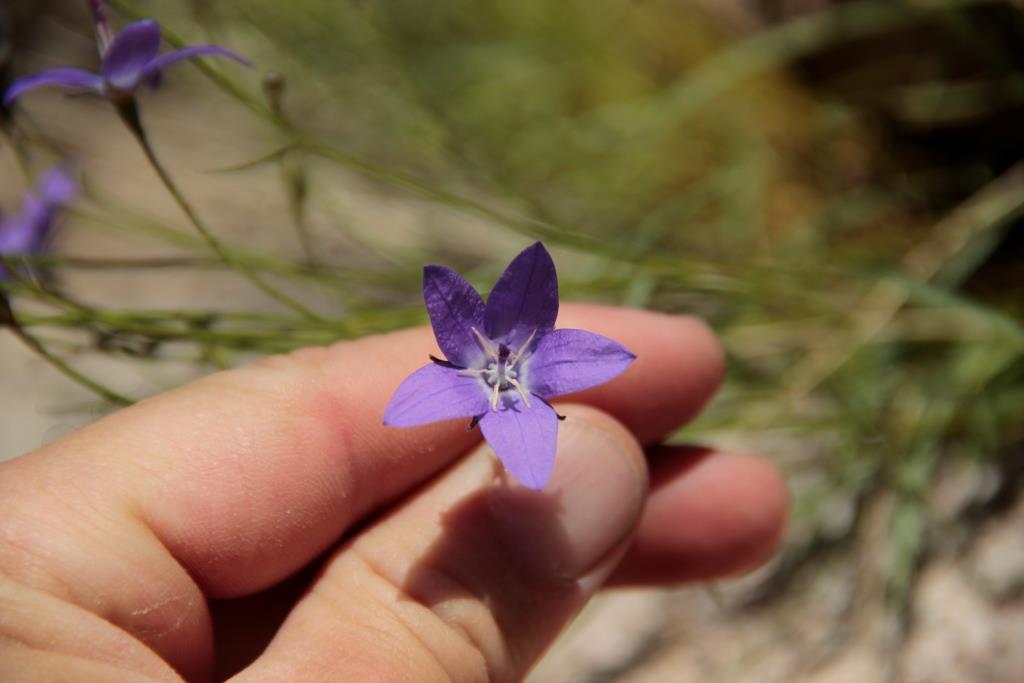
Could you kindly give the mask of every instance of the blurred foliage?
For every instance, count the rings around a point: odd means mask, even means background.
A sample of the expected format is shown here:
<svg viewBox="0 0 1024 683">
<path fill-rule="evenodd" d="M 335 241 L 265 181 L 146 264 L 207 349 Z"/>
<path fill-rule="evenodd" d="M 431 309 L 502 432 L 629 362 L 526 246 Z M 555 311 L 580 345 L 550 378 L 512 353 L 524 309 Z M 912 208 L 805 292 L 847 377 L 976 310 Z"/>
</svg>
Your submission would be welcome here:
<svg viewBox="0 0 1024 683">
<path fill-rule="evenodd" d="M 323 201 L 314 178 L 319 164 L 335 165 L 394 193 L 470 215 L 474 233 L 542 238 L 559 253 L 564 296 L 706 316 L 722 336 L 732 363 L 726 388 L 706 416 L 678 437 L 720 431 L 817 444 L 813 460 L 779 457 L 792 470 L 812 471 L 816 483 L 798 507 L 813 528 L 829 494 L 859 498 L 884 489 L 898 497 L 892 516 L 892 591 L 904 596 L 925 542 L 929 483 L 944 458 L 987 460 L 1024 437 L 1024 277 L 1019 269 L 1024 137 L 1019 124 L 1024 87 L 1012 50 L 1024 35 L 1021 10 L 1006 1 L 853 2 L 740 36 L 687 2 L 650 0 L 337 1 L 193 1 L 189 8 L 114 1 L 127 16 L 155 13 L 171 30 L 249 46 L 286 78 L 268 105 L 264 93 L 202 65 L 212 82 L 247 106 L 266 128 L 265 155 L 233 170 L 234 174 L 276 163 L 293 198 L 292 219 L 302 229 L 304 206 Z M 339 293 L 344 312 L 321 310 L 325 321 L 261 312 L 96 310 L 35 282 L 17 284 L 19 295 L 51 301 L 56 309 L 22 315 L 23 325 L 84 328 L 123 353 L 128 340 L 152 356 L 170 343 L 194 344 L 202 362 L 224 366 L 237 351 L 275 352 L 420 322 L 418 268 L 425 259 L 456 264 L 482 285 L 508 260 L 437 226 L 427 243 L 400 249 L 349 235 L 349 257 L 333 263 L 307 244 L 306 259 L 290 260 L 232 245 L 237 260 L 300 288 L 326 287 Z M 193 251 L 180 267 L 217 268 L 193 233 L 115 207 L 96 187 L 83 217 Z M 41 259 L 53 269 L 118 266 L 55 254 Z"/>
</svg>

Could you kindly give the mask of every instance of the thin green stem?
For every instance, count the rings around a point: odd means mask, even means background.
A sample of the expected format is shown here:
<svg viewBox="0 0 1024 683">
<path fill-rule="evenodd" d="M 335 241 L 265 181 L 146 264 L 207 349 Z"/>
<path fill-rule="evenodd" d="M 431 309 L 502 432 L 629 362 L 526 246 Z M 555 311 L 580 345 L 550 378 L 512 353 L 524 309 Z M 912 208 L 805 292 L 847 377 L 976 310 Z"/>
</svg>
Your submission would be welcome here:
<svg viewBox="0 0 1024 683">
<path fill-rule="evenodd" d="M 316 247 L 307 221 L 305 204 L 308 191 L 308 181 L 305 168 L 301 160 L 295 158 L 295 155 L 283 155 L 280 161 L 280 171 L 289 201 L 289 213 L 307 264 L 316 267 L 319 263 L 316 253 Z"/>
<path fill-rule="evenodd" d="M 106 387 L 76 370 L 59 357 L 53 354 L 38 340 L 23 328 L 16 317 L 10 304 L 5 296 L 0 295 L 0 324 L 8 328 L 21 341 L 29 348 L 62 374 L 111 403 L 123 406 L 131 405 L 135 401 Z"/>
<path fill-rule="evenodd" d="M 125 100 L 115 104 L 118 113 L 141 147 L 147 159 L 172 197 L 207 244 L 224 262 L 269 296 L 311 320 L 322 321 L 323 318 L 291 297 L 272 286 L 262 279 L 245 263 L 235 258 L 217 239 L 203 221 L 179 188 L 165 167 L 156 155 L 143 126 L 134 100 Z"/>
</svg>

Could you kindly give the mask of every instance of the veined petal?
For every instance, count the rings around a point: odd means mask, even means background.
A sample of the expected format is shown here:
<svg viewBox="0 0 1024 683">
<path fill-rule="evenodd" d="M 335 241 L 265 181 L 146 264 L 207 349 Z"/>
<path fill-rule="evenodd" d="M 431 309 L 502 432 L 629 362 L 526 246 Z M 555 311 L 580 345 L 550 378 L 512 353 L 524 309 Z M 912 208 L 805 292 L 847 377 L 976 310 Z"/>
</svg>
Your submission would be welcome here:
<svg viewBox="0 0 1024 683">
<path fill-rule="evenodd" d="M 480 426 L 485 438 L 505 467 L 514 477 L 531 489 L 540 490 L 548 481 L 553 470 L 556 456 L 558 420 L 555 411 L 543 402 L 531 402 L 532 407 L 527 408 L 520 402 L 502 405 L 497 411 L 488 411 L 480 421 Z"/>
<path fill-rule="evenodd" d="M 535 331 L 538 339 L 553 328 L 558 311 L 558 287 L 555 267 L 550 255 L 540 242 L 536 242 L 514 258 L 499 279 L 488 298 L 485 311 L 485 327 L 489 338 L 502 341 L 515 350 Z"/>
<path fill-rule="evenodd" d="M 421 425 L 449 419 L 473 417 L 488 411 L 490 407 L 485 389 L 477 378 L 458 374 L 458 370 L 431 363 L 421 368 L 405 379 L 395 392 L 385 410 L 384 425 L 405 427 Z"/>
<path fill-rule="evenodd" d="M 636 357 L 621 344 L 603 336 L 581 330 L 571 329 L 559 329 L 551 332 L 541 339 L 526 366 L 526 384 L 529 390 L 545 398 L 549 398 L 581 390 L 607 382 L 625 370 Z"/>
<path fill-rule="evenodd" d="M 482 331 L 484 306 L 483 300 L 473 287 L 460 275 L 447 267 L 436 265 L 429 265 L 424 268 L 423 285 L 424 300 L 438 345 L 449 361 L 462 367 L 476 367 L 484 352 L 471 328 Z"/>
<path fill-rule="evenodd" d="M 77 89 L 93 90 L 98 93 L 102 93 L 103 82 L 99 75 L 81 69 L 71 68 L 54 68 L 15 80 L 5 92 L 3 102 L 7 106 L 23 93 L 37 88 L 54 86 Z"/>
<path fill-rule="evenodd" d="M 143 78 L 146 67 L 158 55 L 161 39 L 160 29 L 157 21 L 146 19 L 131 24 L 116 35 L 103 57 L 101 68 L 101 74 L 106 82 L 118 90 L 126 92 L 130 92 L 137 88 Z"/>
<path fill-rule="evenodd" d="M 143 79 L 158 79 L 161 71 L 175 62 L 202 56 L 213 56 L 226 57 L 246 66 L 251 66 L 251 62 L 238 53 L 226 48 L 215 45 L 192 45 L 160 55 L 150 61 L 144 68 Z"/>
</svg>

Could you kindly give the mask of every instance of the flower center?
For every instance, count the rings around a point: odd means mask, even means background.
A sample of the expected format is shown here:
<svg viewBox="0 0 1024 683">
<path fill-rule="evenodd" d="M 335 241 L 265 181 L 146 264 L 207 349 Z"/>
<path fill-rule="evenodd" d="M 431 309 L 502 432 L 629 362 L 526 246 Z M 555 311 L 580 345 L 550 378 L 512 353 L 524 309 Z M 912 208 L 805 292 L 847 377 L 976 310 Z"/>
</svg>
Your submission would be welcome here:
<svg viewBox="0 0 1024 683">
<path fill-rule="evenodd" d="M 502 345 L 499 347 L 497 360 L 491 360 L 483 370 L 481 375 L 488 387 L 497 387 L 499 391 L 504 391 L 514 387 L 513 382 L 517 382 L 519 374 L 519 364 L 520 358 L 510 358 L 508 348 Z"/>
<path fill-rule="evenodd" d="M 497 349 L 475 328 L 471 328 L 487 356 L 487 363 L 483 368 L 462 370 L 463 374 L 479 376 L 490 391 L 492 409 L 496 410 L 501 392 L 513 390 L 518 393 L 526 407 L 530 408 L 530 402 L 526 391 L 521 382 L 521 364 L 537 331 L 532 332 L 519 349 L 513 353 L 505 344 L 499 344 Z"/>
</svg>

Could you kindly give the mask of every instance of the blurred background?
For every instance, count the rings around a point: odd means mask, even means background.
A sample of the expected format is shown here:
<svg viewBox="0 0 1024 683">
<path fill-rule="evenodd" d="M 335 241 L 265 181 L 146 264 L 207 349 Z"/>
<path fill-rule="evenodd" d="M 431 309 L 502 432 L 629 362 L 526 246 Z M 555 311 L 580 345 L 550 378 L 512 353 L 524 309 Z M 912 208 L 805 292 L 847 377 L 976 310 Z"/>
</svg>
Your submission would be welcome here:
<svg viewBox="0 0 1024 683">
<path fill-rule="evenodd" d="M 531 240 L 544 239 L 558 263 L 563 297 L 705 316 L 721 336 L 729 356 L 728 383 L 703 417 L 673 438 L 757 449 L 784 468 L 795 499 L 783 553 L 755 575 L 709 587 L 614 593 L 596 602 L 534 672 L 533 681 L 1024 681 L 1024 309 L 1024 4 L 1016 0 L 489 0 L 110 2 L 115 29 L 142 15 L 160 19 L 169 44 L 215 42 L 248 54 L 255 69 L 220 62 L 175 68 L 159 91 L 140 95 L 142 118 L 158 154 L 230 258 L 219 258 L 186 220 L 107 101 L 53 91 L 35 93 L 2 114 L 0 207 L 13 214 L 30 180 L 64 157 L 76 160 L 83 193 L 64 216 L 50 250 L 31 259 L 38 276 L 0 283 L 24 327 L 51 355 L 49 362 L 9 333 L 0 334 L 0 457 L 14 457 L 113 409 L 111 403 L 54 368 L 54 357 L 114 393 L 136 399 L 263 355 L 425 322 L 418 285 L 423 262 L 445 262 L 483 288 Z M 97 67 L 94 29 L 84 1 L 6 0 L 0 8 L 0 81 L 52 66 Z"/>
</svg>

